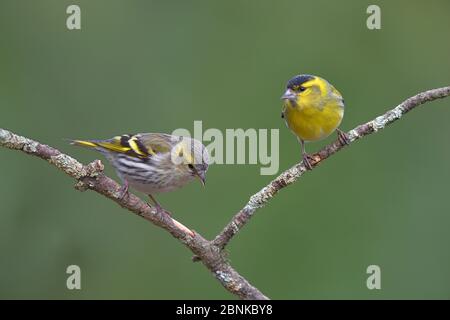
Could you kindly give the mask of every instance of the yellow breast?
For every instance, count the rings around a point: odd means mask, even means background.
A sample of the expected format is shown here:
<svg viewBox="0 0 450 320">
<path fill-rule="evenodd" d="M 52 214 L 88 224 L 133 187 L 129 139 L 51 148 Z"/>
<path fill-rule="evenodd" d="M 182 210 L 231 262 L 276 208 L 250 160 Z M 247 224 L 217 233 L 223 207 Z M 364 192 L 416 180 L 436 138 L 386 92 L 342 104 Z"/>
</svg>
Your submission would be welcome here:
<svg viewBox="0 0 450 320">
<path fill-rule="evenodd" d="M 321 108 L 313 106 L 304 106 L 300 108 L 288 102 L 286 104 L 283 112 L 285 121 L 290 129 L 301 139 L 305 141 L 317 141 L 325 138 L 335 131 L 341 122 L 344 114 L 344 107 L 335 101 L 330 101 Z"/>
</svg>

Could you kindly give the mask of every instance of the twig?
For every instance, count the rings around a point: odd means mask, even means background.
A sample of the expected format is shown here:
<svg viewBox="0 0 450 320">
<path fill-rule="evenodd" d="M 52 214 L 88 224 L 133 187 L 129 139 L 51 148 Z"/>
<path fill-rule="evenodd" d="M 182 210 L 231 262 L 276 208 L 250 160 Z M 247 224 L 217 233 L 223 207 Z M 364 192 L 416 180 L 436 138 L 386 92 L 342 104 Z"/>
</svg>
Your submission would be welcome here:
<svg viewBox="0 0 450 320">
<path fill-rule="evenodd" d="M 222 249 L 226 246 L 233 237 L 239 232 L 242 227 L 246 225 L 257 210 L 262 207 L 282 189 L 287 186 L 297 181 L 307 170 L 302 162 L 286 170 L 257 193 L 252 196 L 247 204 L 238 212 L 213 241 L 215 245 Z M 350 143 L 363 137 L 383 129 L 388 125 L 399 119 L 408 112 L 423 103 L 446 97 L 450 95 L 450 86 L 425 91 L 409 98 L 393 109 L 378 117 L 373 120 L 358 126 L 347 133 Z M 332 143 L 326 146 L 312 156 L 311 164 L 313 168 L 329 157 L 345 147 L 338 139 Z"/>
<path fill-rule="evenodd" d="M 81 191 L 88 189 L 94 190 L 117 203 L 128 210 L 165 229 L 174 237 L 180 241 L 194 253 L 196 260 L 200 260 L 212 273 L 227 290 L 243 299 L 264 300 L 268 298 L 235 271 L 227 260 L 223 250 L 233 236 L 237 234 L 243 226 L 247 224 L 258 208 L 263 207 L 281 189 L 295 182 L 307 171 L 302 162 L 285 171 L 260 191 L 251 197 L 247 205 L 236 214 L 231 221 L 213 241 L 206 240 L 200 234 L 192 232 L 181 223 L 165 215 L 160 215 L 139 198 L 131 194 L 125 198 L 120 198 L 120 186 L 113 180 L 103 174 L 103 165 L 98 159 L 87 165 L 83 165 L 75 159 L 49 146 L 0 128 L 0 146 L 21 151 L 42 158 L 77 180 L 75 187 Z M 450 95 L 450 86 L 427 91 L 410 98 L 391 110 L 371 121 L 361 125 L 347 133 L 350 142 L 354 141 L 382 129 L 387 125 L 397 120 L 404 114 L 423 103 Z M 344 147 L 339 141 L 335 141 L 312 156 L 311 165 L 314 167 Z"/>
</svg>

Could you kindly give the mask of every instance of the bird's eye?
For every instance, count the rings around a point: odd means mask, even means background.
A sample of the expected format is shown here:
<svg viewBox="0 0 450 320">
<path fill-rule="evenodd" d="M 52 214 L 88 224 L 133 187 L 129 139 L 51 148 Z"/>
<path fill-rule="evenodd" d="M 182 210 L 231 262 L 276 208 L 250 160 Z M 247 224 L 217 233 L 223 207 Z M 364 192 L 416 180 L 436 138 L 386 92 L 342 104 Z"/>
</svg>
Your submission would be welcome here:
<svg viewBox="0 0 450 320">
<path fill-rule="evenodd" d="M 306 88 L 302 86 L 301 86 L 297 89 L 301 92 L 302 92 L 306 90 Z"/>
<path fill-rule="evenodd" d="M 188 168 L 192 170 L 194 169 L 194 166 L 192 164 L 188 164 Z"/>
</svg>

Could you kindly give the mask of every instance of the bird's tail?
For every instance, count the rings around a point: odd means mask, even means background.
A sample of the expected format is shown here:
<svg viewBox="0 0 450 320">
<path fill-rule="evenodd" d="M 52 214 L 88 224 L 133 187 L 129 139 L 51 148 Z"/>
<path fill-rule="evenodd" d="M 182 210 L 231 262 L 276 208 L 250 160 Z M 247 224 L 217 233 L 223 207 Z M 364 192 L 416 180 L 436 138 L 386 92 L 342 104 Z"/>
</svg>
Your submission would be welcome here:
<svg viewBox="0 0 450 320">
<path fill-rule="evenodd" d="M 120 153 L 126 153 L 130 151 L 130 147 L 122 144 L 120 137 L 116 137 L 111 139 L 105 140 L 69 140 L 72 145 L 75 145 L 90 148 L 95 148 L 100 151 L 106 151 Z"/>
</svg>

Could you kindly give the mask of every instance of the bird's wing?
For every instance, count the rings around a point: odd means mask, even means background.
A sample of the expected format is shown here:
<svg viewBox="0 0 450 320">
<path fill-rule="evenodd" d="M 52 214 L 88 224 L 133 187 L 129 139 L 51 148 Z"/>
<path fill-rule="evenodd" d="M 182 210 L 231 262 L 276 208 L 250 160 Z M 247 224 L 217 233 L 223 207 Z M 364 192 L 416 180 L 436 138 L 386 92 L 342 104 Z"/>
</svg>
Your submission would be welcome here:
<svg viewBox="0 0 450 320">
<path fill-rule="evenodd" d="M 171 151 L 172 147 L 180 141 L 180 137 L 167 134 L 159 133 L 142 133 L 136 135 L 139 141 L 143 144 L 150 154 L 162 153 L 166 153 Z"/>
<path fill-rule="evenodd" d="M 335 87 L 331 85 L 331 89 L 332 93 L 336 98 L 342 102 L 342 107 L 344 104 L 344 100 L 342 95 Z"/>
<path fill-rule="evenodd" d="M 143 133 L 133 135 L 127 134 L 115 137 L 105 140 L 72 140 L 72 144 L 93 148 L 101 148 L 112 152 L 125 153 L 131 156 L 142 158 L 146 158 L 156 154 L 170 152 L 171 148 L 175 144 L 178 137 L 159 133 Z"/>
</svg>

